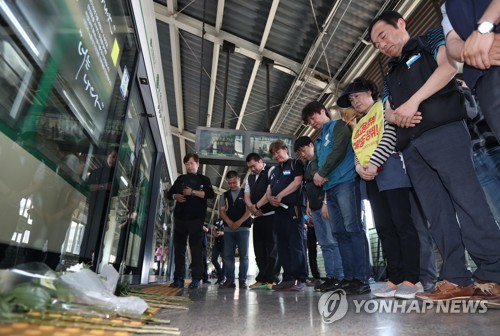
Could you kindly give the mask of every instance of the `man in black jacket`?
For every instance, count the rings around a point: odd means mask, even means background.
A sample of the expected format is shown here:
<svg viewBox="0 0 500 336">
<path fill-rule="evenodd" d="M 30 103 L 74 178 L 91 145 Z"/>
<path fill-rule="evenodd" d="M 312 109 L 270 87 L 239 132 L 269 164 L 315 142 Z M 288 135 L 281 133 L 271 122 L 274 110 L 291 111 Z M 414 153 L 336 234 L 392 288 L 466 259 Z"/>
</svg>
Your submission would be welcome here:
<svg viewBox="0 0 500 336">
<path fill-rule="evenodd" d="M 192 281 L 188 288 L 199 288 L 203 273 L 202 256 L 202 245 L 203 225 L 207 210 L 207 199 L 214 198 L 214 192 L 209 178 L 197 172 L 199 165 L 199 158 L 197 154 L 192 153 L 188 153 L 183 160 L 187 173 L 178 177 L 171 188 L 167 193 L 167 198 L 176 200 L 174 212 L 174 261 L 175 265 L 174 276 L 174 281 L 170 286 L 176 288 L 180 288 L 184 287 L 184 281 L 186 270 L 186 264 L 185 257 L 188 235 L 192 261 Z"/>
</svg>

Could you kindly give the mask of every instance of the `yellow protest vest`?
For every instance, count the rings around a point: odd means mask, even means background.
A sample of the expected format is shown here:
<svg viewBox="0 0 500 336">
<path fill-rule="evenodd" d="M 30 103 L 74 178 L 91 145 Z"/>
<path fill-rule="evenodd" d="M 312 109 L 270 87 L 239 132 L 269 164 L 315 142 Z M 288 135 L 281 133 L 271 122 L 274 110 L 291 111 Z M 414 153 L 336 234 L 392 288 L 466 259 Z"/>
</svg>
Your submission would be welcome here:
<svg viewBox="0 0 500 336">
<path fill-rule="evenodd" d="M 384 128 L 383 106 L 381 101 L 377 101 L 363 118 L 358 122 L 353 130 L 352 137 L 352 143 L 353 149 L 361 165 L 363 165 L 368 163 L 371 157 L 381 140 Z"/>
</svg>

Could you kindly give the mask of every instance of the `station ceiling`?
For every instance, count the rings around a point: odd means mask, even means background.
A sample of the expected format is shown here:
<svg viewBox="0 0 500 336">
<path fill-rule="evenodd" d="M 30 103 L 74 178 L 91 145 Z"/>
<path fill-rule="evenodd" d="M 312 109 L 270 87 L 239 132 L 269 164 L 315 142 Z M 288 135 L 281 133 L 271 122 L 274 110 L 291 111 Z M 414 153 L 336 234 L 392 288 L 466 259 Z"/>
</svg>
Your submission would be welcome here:
<svg viewBox="0 0 500 336">
<path fill-rule="evenodd" d="M 363 76 L 381 85 L 388 60 L 372 46 L 367 37 L 367 29 L 372 19 L 385 10 L 397 10 L 407 19 L 410 34 L 419 34 L 441 23 L 440 6 L 444 0 L 235 0 L 157 0 L 154 4 L 172 134 L 178 173 L 183 173 L 182 159 L 186 153 L 195 151 L 195 133 L 198 126 L 301 135 L 314 135 L 314 131 L 302 123 L 300 115 L 304 105 L 313 100 L 321 101 L 334 112 L 336 99 L 346 85 L 356 77 Z M 219 193 L 226 188 L 223 177 L 227 169 L 235 169 L 245 176 L 246 168 L 203 164 L 203 173 L 208 176 Z M 210 221 L 217 217 L 217 212 L 210 212 Z M 217 199 L 209 205 L 217 208 Z"/>
</svg>

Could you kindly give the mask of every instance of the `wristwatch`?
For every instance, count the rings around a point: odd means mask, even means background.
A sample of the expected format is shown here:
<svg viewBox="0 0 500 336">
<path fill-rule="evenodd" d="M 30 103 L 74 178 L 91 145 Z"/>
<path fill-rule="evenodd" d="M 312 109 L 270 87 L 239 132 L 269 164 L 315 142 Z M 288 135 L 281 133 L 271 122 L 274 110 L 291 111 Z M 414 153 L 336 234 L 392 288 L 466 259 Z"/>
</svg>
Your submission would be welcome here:
<svg viewBox="0 0 500 336">
<path fill-rule="evenodd" d="M 190 193 L 191 196 L 195 196 L 195 191 L 193 188 L 191 191 L 191 195 Z"/>
<path fill-rule="evenodd" d="M 485 21 L 478 24 L 476 30 L 481 34 L 487 34 L 493 32 L 495 28 L 495 26 L 492 22 L 486 21 Z"/>
</svg>

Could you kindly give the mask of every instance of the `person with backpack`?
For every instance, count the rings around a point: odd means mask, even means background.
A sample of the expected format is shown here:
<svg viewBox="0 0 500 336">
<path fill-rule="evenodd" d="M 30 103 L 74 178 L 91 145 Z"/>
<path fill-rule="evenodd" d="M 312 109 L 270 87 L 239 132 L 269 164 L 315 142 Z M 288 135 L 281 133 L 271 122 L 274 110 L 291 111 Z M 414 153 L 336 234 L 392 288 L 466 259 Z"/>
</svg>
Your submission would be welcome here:
<svg viewBox="0 0 500 336">
<path fill-rule="evenodd" d="M 463 97 L 456 81 L 452 79 L 456 72 L 456 66 L 446 54 L 445 39 L 442 28 L 432 29 L 422 36 L 411 37 L 406 28 L 407 23 L 399 13 L 387 10 L 374 19 L 369 27 L 369 35 L 374 46 L 387 56 L 391 57 L 388 73 L 385 78 L 382 98 L 385 108 L 386 119 L 397 126 L 396 149 L 403 152 L 407 171 L 426 217 L 430 223 L 430 229 L 443 260 L 436 289 L 431 293 L 416 293 L 418 299 L 433 302 L 459 299 L 481 300 L 495 304 L 500 303 L 500 230 L 489 208 L 483 191 L 475 173 L 471 157 L 471 141 L 464 120 L 466 115 Z M 478 267 L 474 274 L 475 284 L 470 271 L 465 267 L 465 247 Z"/>
</svg>

